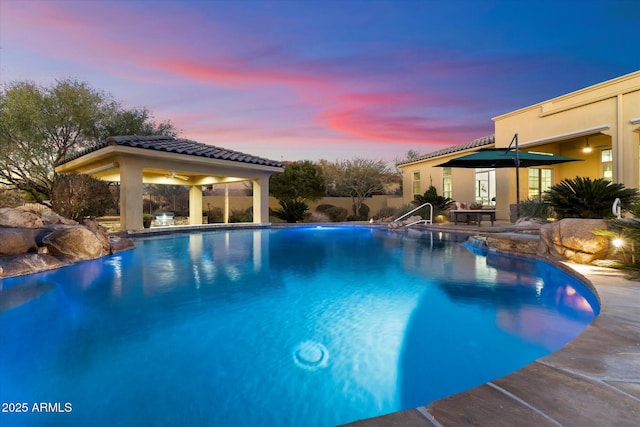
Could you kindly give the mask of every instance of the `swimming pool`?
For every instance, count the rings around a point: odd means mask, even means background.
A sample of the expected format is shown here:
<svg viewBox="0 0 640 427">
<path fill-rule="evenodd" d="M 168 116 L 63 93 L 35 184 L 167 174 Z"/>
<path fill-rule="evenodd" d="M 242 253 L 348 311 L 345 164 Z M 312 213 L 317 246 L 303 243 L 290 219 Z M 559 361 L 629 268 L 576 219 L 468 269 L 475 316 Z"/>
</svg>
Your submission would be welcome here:
<svg viewBox="0 0 640 427">
<path fill-rule="evenodd" d="M 599 312 L 594 296 L 578 280 L 542 262 L 479 252 L 462 244 L 467 237 L 429 232 L 408 234 L 367 227 L 298 227 L 207 232 L 138 239 L 136 250 L 46 273 L 1 281 L 4 311 L 0 315 L 0 402 L 15 404 L 0 414 L 11 425 L 99 425 L 329 426 L 418 406 L 512 372 L 572 340 Z"/>
</svg>

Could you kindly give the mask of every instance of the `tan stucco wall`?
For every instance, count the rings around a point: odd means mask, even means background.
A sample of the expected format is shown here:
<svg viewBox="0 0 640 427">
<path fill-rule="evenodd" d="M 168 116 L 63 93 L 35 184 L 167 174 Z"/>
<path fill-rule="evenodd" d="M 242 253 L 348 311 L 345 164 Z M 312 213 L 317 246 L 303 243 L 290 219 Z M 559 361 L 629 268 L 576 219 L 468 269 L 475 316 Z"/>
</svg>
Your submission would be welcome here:
<svg viewBox="0 0 640 427">
<path fill-rule="evenodd" d="M 474 152 L 472 150 L 458 152 L 444 156 L 399 166 L 402 172 L 403 180 L 403 203 L 409 203 L 414 199 L 413 190 L 413 176 L 414 172 L 420 172 L 420 194 L 424 194 L 431 184 L 435 187 L 439 195 L 443 195 L 443 168 L 435 165 L 444 163 L 451 159 L 459 157 Z M 452 199 L 466 203 L 475 201 L 474 187 L 475 169 L 456 168 L 452 168 Z"/>
<path fill-rule="evenodd" d="M 584 160 L 552 166 L 554 184 L 565 178 L 573 178 L 577 176 L 602 177 L 600 155 L 602 149 L 613 148 L 613 181 L 622 183 L 626 186 L 638 188 L 640 179 L 640 173 L 638 153 L 640 142 L 638 130 L 640 125 L 634 125 L 629 121 L 640 116 L 640 72 L 636 72 L 512 112 L 494 118 L 496 147 L 507 147 L 517 133 L 520 150 L 547 152 Z M 515 202 L 515 170 L 503 170 L 496 173 L 498 190 L 497 217 L 505 217 L 508 213 L 508 205 Z M 521 200 L 526 198 L 528 172 L 524 168 L 521 172 L 520 189 Z M 588 136 L 589 145 L 595 149 L 589 154 L 582 153 Z"/>
<path fill-rule="evenodd" d="M 401 207 L 403 199 L 399 196 L 377 195 L 367 199 L 363 202 L 369 207 L 371 216 L 377 214 L 382 208 L 389 207 Z M 352 200 L 348 197 L 326 197 L 313 202 L 307 202 L 309 208 L 309 212 L 315 212 L 316 207 L 321 204 L 329 204 L 347 209 L 350 214 L 352 211 Z M 229 207 L 231 211 L 236 210 L 243 210 L 252 206 L 252 196 L 229 196 Z M 225 196 L 203 196 L 203 209 L 206 210 L 215 207 L 222 209 L 224 212 Z M 280 207 L 276 198 L 269 197 L 268 207 L 272 209 L 279 209 Z"/>
<path fill-rule="evenodd" d="M 603 149 L 611 148 L 613 152 L 613 181 L 622 183 L 627 187 L 638 188 L 640 184 L 640 71 L 633 73 L 493 118 L 495 129 L 495 147 L 507 147 L 517 133 L 520 150 L 525 151 L 539 151 L 583 160 L 551 166 L 553 185 L 563 179 L 584 176 L 595 178 L 602 177 L 601 153 Z M 421 171 L 422 193 L 429 184 L 429 175 L 433 176 L 433 185 L 442 193 L 442 172 L 432 166 L 472 152 L 467 151 L 401 166 L 403 174 L 403 200 L 408 201 L 412 199 L 412 171 Z M 496 218 L 505 220 L 509 218 L 509 205 L 516 202 L 516 169 L 496 169 Z M 452 168 L 453 198 L 458 201 L 474 200 L 474 169 Z M 528 198 L 528 169 L 520 168 L 520 200 Z M 589 155 L 582 152 L 587 139 L 593 150 Z"/>
</svg>

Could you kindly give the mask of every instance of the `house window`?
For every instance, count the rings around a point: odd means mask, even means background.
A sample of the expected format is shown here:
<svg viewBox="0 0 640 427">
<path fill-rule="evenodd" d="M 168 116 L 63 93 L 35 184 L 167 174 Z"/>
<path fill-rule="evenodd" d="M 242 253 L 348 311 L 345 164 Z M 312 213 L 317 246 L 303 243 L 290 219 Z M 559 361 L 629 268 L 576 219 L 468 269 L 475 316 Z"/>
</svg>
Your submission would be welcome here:
<svg viewBox="0 0 640 427">
<path fill-rule="evenodd" d="M 483 169 L 476 169 L 475 178 L 475 201 L 484 205 L 489 205 L 495 203 L 495 169 L 481 168 Z"/>
<path fill-rule="evenodd" d="M 541 199 L 543 193 L 548 190 L 551 186 L 552 181 L 551 177 L 552 169 L 529 168 L 528 189 L 528 198 L 533 199 Z"/>
<path fill-rule="evenodd" d="M 612 180 L 613 177 L 612 164 L 613 166 L 612 149 L 606 149 L 601 151 L 601 159 L 602 177 L 606 179 Z"/>
<path fill-rule="evenodd" d="M 420 190 L 421 190 L 420 183 L 420 172 L 413 172 L 413 195 L 417 195 L 422 194 Z"/>
<path fill-rule="evenodd" d="M 452 172 L 451 167 L 446 167 L 444 168 L 443 169 L 443 197 L 448 198 L 452 198 Z"/>
</svg>

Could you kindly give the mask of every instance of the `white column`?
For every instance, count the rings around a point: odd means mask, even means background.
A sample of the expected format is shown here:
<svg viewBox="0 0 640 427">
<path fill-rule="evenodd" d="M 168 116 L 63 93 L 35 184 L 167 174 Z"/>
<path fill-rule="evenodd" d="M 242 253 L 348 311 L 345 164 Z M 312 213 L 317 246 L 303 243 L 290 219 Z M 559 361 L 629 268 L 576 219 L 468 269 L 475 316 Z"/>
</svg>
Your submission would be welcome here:
<svg viewBox="0 0 640 427">
<path fill-rule="evenodd" d="M 201 225 L 202 223 L 203 210 L 202 209 L 202 187 L 198 185 L 190 186 L 189 195 L 189 225 Z"/>
<path fill-rule="evenodd" d="M 123 231 L 127 229 L 132 230 L 143 229 L 143 174 L 142 167 L 134 162 L 130 161 L 120 161 L 120 227 Z"/>
<path fill-rule="evenodd" d="M 253 180 L 253 223 L 269 223 L 269 175 Z"/>
<path fill-rule="evenodd" d="M 230 210 L 229 195 L 229 188 L 228 184 L 225 184 L 225 189 L 224 210 L 224 214 L 223 221 L 225 224 L 230 222 L 229 221 Z"/>
</svg>

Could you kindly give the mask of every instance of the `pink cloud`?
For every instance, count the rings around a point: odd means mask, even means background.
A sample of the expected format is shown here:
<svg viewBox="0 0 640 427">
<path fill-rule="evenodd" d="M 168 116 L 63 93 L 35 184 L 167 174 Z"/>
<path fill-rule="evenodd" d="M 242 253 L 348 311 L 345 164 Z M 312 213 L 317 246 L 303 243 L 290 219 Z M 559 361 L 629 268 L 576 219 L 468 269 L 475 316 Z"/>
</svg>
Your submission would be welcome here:
<svg viewBox="0 0 640 427">
<path fill-rule="evenodd" d="M 127 81 L 161 84 L 167 98 L 176 98 L 172 91 L 187 85 L 195 98 L 213 99 L 198 112 L 174 110 L 167 114 L 168 106 L 163 106 L 166 115 L 187 134 L 204 135 L 230 142 L 245 139 L 280 141 L 287 144 L 302 140 L 352 142 L 363 144 L 375 142 L 385 143 L 452 144 L 482 136 L 486 133 L 471 134 L 478 129 L 454 129 L 432 111 L 444 108 L 464 108 L 463 101 L 452 97 L 443 90 L 422 91 L 418 85 L 429 64 L 405 68 L 401 79 L 390 75 L 398 69 L 377 71 L 369 66 L 386 62 L 383 55 L 349 59 L 347 67 L 342 64 L 345 59 L 310 59 L 283 48 L 276 43 L 233 29 L 228 25 L 207 22 L 194 12 L 181 8 L 180 13 L 170 14 L 128 7 L 126 2 L 55 3 L 51 2 L 8 2 L 2 6 L 11 17 L 2 21 L 10 26 L 2 32 L 10 35 L 10 42 L 50 57 L 93 68 Z M 263 112 L 261 119 L 249 112 L 257 105 L 293 105 L 276 114 Z M 431 75 L 440 77 L 459 64 L 442 61 L 432 67 Z M 412 52 L 402 52 L 392 59 L 402 68 L 403 57 L 411 57 Z M 227 99 L 214 102 L 219 93 L 215 90 L 230 90 Z M 242 100 L 229 109 L 229 98 L 234 96 Z M 144 98 L 137 98 L 135 105 L 147 104 Z M 136 90 L 137 96 L 144 96 L 144 90 Z M 183 99 L 186 109 L 190 99 Z"/>
</svg>

